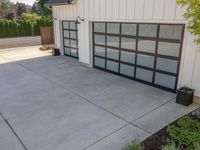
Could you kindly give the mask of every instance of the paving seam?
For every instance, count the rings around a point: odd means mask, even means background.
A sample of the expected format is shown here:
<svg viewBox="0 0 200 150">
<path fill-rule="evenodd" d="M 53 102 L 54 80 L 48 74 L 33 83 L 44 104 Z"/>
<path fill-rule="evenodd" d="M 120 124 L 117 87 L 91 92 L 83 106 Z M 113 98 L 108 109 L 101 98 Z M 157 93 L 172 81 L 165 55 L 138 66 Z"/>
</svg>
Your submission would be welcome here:
<svg viewBox="0 0 200 150">
<path fill-rule="evenodd" d="M 13 127 L 11 125 L 1 112 L 0 111 L 0 115 L 8 126 L 11 131 L 20 143 L 25 150 L 28 150 L 26 146 L 25 145 L 17 134 Z"/>
<path fill-rule="evenodd" d="M 130 124 L 127 124 L 123 126 L 118 129 L 103 137 L 96 141 L 91 144 L 90 144 L 81 150 L 85 150 L 90 147 L 98 143 L 104 139 L 110 136 L 124 128 L 128 126 Z"/>
</svg>

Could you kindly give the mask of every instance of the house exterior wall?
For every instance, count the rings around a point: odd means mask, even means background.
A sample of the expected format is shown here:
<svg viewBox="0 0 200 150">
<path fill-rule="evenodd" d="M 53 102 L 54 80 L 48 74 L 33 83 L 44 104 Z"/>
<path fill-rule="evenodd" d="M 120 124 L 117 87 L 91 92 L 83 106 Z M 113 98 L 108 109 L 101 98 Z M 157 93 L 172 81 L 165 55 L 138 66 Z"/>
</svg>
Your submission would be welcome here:
<svg viewBox="0 0 200 150">
<path fill-rule="evenodd" d="M 182 16 L 186 9 L 181 7 L 176 4 L 176 0 L 78 0 L 76 5 L 71 5 L 53 6 L 54 23 L 55 41 L 57 48 L 63 49 L 62 43 L 61 20 L 75 20 L 77 15 L 86 20 L 78 26 L 79 57 L 79 61 L 88 64 L 92 64 L 92 42 L 91 35 L 92 37 L 91 28 L 91 22 L 95 21 L 99 21 L 126 22 L 135 22 L 172 23 L 180 23 L 184 24 L 188 22 L 182 17 Z M 188 86 L 196 89 L 196 95 L 200 97 L 200 53 L 197 47 L 194 43 L 194 38 L 189 32 L 185 31 L 184 41 L 180 71 L 179 80 L 178 86 Z"/>
</svg>

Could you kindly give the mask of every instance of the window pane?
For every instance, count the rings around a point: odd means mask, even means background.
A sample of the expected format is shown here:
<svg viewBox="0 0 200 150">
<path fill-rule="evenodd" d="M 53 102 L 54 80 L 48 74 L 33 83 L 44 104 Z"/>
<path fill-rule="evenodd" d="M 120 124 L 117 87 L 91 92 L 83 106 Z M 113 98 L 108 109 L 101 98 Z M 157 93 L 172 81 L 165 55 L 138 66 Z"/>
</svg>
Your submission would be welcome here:
<svg viewBox="0 0 200 150">
<path fill-rule="evenodd" d="M 107 57 L 112 59 L 119 60 L 119 50 L 116 50 L 107 48 Z"/>
<path fill-rule="evenodd" d="M 64 39 L 64 46 L 69 46 L 70 48 L 70 40 L 68 39 Z"/>
<path fill-rule="evenodd" d="M 139 65 L 148 67 L 153 68 L 154 66 L 154 57 L 153 56 L 143 55 L 138 54 L 137 59 L 137 64 Z"/>
<path fill-rule="evenodd" d="M 148 52 L 151 53 L 155 53 L 156 43 L 156 41 L 144 40 L 139 40 L 138 43 L 138 51 Z"/>
<path fill-rule="evenodd" d="M 119 47 L 119 37 L 109 36 L 107 36 L 107 44 L 108 46 Z"/>
<path fill-rule="evenodd" d="M 77 39 L 77 32 L 73 31 L 70 31 L 70 38 Z"/>
<path fill-rule="evenodd" d="M 121 41 L 121 47 L 127 49 L 135 50 L 136 44 L 136 40 L 135 39 L 127 38 L 122 38 Z"/>
<path fill-rule="evenodd" d="M 176 39 L 180 40 L 181 38 L 182 32 L 182 28 L 184 28 L 180 25 L 160 25 L 160 32 L 159 37 L 162 38 L 172 39 Z"/>
<path fill-rule="evenodd" d="M 137 26 L 136 24 L 122 24 L 122 35 L 129 35 L 136 36 Z"/>
<path fill-rule="evenodd" d="M 76 29 L 76 25 L 75 22 L 70 22 L 70 29 Z"/>
<path fill-rule="evenodd" d="M 145 24 L 140 24 L 139 27 L 139 36 L 150 37 L 157 37 L 157 25 Z"/>
<path fill-rule="evenodd" d="M 105 33 L 105 23 L 95 23 L 94 26 L 94 32 L 101 32 Z"/>
<path fill-rule="evenodd" d="M 175 43 L 163 42 L 159 42 L 158 47 L 158 54 L 172 56 L 178 57 L 179 55 L 180 48 L 180 44 L 179 43 Z"/>
<path fill-rule="evenodd" d="M 128 52 L 124 51 L 121 51 L 121 61 L 130 63 L 135 64 L 135 53 Z"/>
<path fill-rule="evenodd" d="M 153 72 L 145 69 L 137 68 L 136 71 L 136 78 L 142 80 L 149 82 L 152 82 L 153 76 Z"/>
<path fill-rule="evenodd" d="M 69 37 L 69 31 L 68 30 L 64 30 L 64 37 L 70 38 Z"/>
<path fill-rule="evenodd" d="M 105 36 L 103 35 L 95 35 L 95 44 L 105 45 Z"/>
<path fill-rule="evenodd" d="M 121 63 L 120 66 L 120 73 L 127 76 L 132 77 L 134 77 L 134 66 L 126 65 Z"/>
<path fill-rule="evenodd" d="M 117 23 L 107 23 L 107 33 L 119 34 L 120 32 L 120 25 Z"/>
<path fill-rule="evenodd" d="M 76 49 L 71 49 L 71 55 L 75 57 L 79 57 L 78 56 L 77 54 L 78 54 Z"/>
<path fill-rule="evenodd" d="M 75 40 L 71 40 L 71 47 L 77 48 L 77 41 Z"/>
<path fill-rule="evenodd" d="M 69 29 L 69 22 L 63 22 L 63 28 L 65 29 Z"/>
<path fill-rule="evenodd" d="M 176 60 L 167 59 L 163 58 L 157 58 L 157 62 L 156 69 L 165 71 L 173 73 L 176 73 L 177 71 L 178 61 Z"/>
<path fill-rule="evenodd" d="M 176 78 L 173 76 L 168 75 L 159 73 L 156 73 L 155 76 L 155 84 L 159 85 L 173 89 L 175 88 L 175 84 Z"/>
<path fill-rule="evenodd" d="M 63 49 L 65 50 L 65 54 L 70 55 L 70 48 L 66 47 Z"/>
<path fill-rule="evenodd" d="M 101 56 L 105 57 L 105 48 L 97 46 L 95 46 L 95 55 Z"/>
<path fill-rule="evenodd" d="M 118 67 L 119 63 L 112 61 L 107 60 L 107 70 L 114 71 L 114 72 L 118 72 Z"/>
<path fill-rule="evenodd" d="M 105 59 L 95 57 L 95 63 L 94 61 L 95 65 L 95 66 L 103 68 L 105 68 Z"/>
</svg>

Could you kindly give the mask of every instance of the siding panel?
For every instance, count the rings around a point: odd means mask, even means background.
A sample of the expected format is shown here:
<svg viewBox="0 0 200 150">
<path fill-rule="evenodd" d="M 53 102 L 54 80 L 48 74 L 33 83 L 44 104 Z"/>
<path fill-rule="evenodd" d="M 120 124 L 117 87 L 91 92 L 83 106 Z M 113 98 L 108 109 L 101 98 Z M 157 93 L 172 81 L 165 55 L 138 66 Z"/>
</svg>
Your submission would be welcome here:
<svg viewBox="0 0 200 150">
<path fill-rule="evenodd" d="M 136 5 L 135 10 L 135 19 L 143 19 L 144 13 L 144 0 L 136 0 L 136 4 L 134 5 Z"/>
<path fill-rule="evenodd" d="M 106 6 L 106 0 L 100 0 L 100 17 L 101 19 L 105 19 L 106 13 L 106 9 L 105 4 Z"/>
<path fill-rule="evenodd" d="M 155 0 L 154 3 L 154 8 L 153 19 L 162 19 L 164 16 L 164 12 L 165 0 Z"/>
<path fill-rule="evenodd" d="M 127 11 L 126 9 L 127 13 L 127 17 L 125 18 L 130 19 L 134 19 L 135 15 L 135 0 L 127 0 Z"/>
<path fill-rule="evenodd" d="M 113 0 L 112 3 L 113 1 L 112 6 L 113 6 L 112 13 L 112 19 L 119 19 L 119 0 Z"/>
<path fill-rule="evenodd" d="M 112 19 L 113 8 L 112 4 L 113 0 L 106 0 L 106 6 L 104 6 L 106 9 L 106 19 Z"/>
<path fill-rule="evenodd" d="M 144 19 L 152 19 L 153 17 L 154 4 L 154 0 L 145 0 L 144 3 Z"/>
<path fill-rule="evenodd" d="M 127 14 L 127 13 L 126 9 L 127 11 L 127 0 L 120 0 L 119 3 L 119 19 L 125 19 Z"/>
<path fill-rule="evenodd" d="M 164 19 L 168 19 L 171 20 L 169 19 L 173 20 L 175 18 L 176 6 L 176 1 L 174 0 L 165 0 L 164 16 L 163 20 Z"/>
</svg>

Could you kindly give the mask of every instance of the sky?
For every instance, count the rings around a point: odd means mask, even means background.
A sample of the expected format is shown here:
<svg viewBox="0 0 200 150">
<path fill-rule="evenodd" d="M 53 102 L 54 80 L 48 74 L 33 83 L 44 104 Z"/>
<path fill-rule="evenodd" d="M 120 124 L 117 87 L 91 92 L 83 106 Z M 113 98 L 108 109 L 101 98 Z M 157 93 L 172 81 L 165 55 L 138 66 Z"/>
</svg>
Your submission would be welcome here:
<svg viewBox="0 0 200 150">
<path fill-rule="evenodd" d="M 11 2 L 15 2 L 16 4 L 16 2 L 20 2 L 31 5 L 37 0 L 10 0 Z"/>
</svg>

